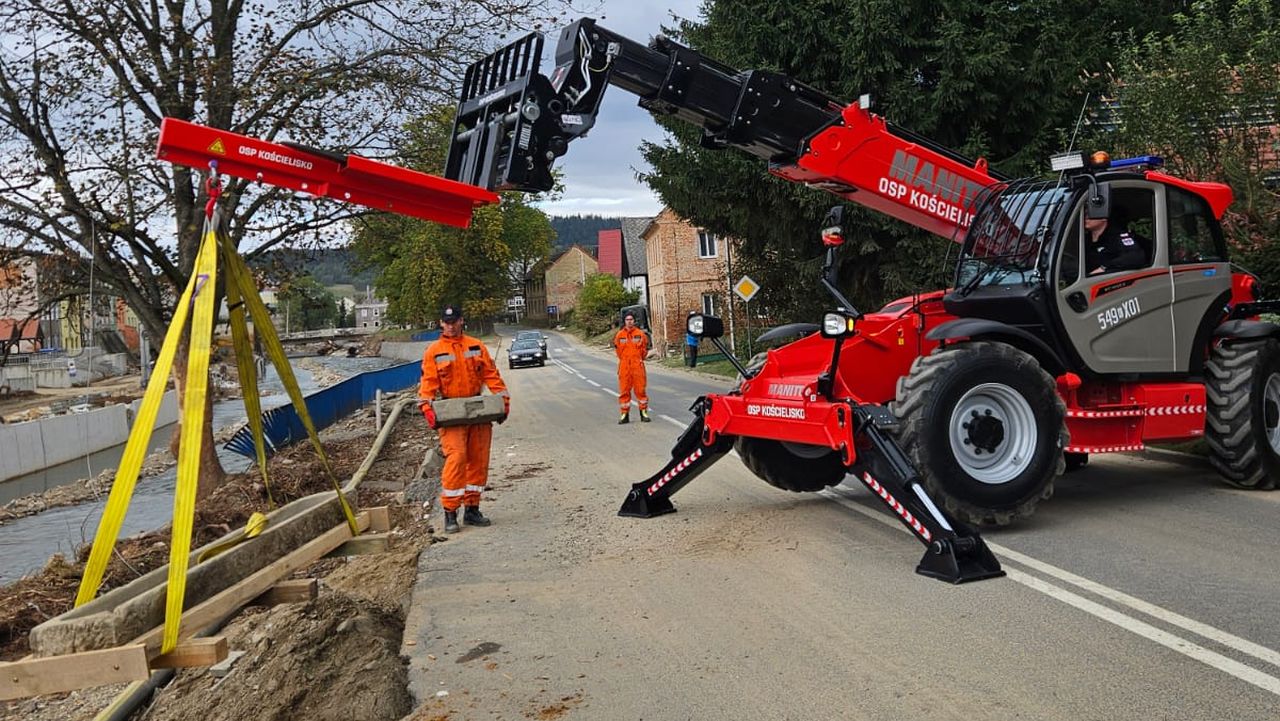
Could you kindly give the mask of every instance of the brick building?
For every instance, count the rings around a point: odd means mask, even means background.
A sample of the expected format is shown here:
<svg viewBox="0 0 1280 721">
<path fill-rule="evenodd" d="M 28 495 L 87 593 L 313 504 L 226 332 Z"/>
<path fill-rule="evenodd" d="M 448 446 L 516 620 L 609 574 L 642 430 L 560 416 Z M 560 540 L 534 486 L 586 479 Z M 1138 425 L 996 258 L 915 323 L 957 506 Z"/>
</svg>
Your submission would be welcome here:
<svg viewBox="0 0 1280 721">
<path fill-rule="evenodd" d="M 654 348 L 661 354 L 681 353 L 685 335 L 685 320 L 689 312 L 695 310 L 724 317 L 728 324 L 727 302 L 732 258 L 730 243 L 685 221 L 668 208 L 664 208 L 648 225 L 641 234 L 645 245 L 647 266 L 651 332 Z"/>
<path fill-rule="evenodd" d="M 553 323 L 575 306 L 580 291 L 587 277 L 599 272 L 599 265 L 595 257 L 587 250 L 575 244 L 567 249 L 557 253 L 534 267 L 525 281 L 525 299 L 528 322 L 538 324 Z M 555 307 L 555 315 L 549 315 L 547 307 Z"/>
</svg>

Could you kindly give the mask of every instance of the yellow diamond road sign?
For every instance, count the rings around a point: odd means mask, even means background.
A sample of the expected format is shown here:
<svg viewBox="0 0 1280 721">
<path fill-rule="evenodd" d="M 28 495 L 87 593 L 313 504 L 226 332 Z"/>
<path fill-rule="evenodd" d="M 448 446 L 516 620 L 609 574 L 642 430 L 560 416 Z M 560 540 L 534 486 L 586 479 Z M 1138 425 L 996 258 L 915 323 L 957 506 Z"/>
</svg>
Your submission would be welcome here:
<svg viewBox="0 0 1280 721">
<path fill-rule="evenodd" d="M 748 276 L 744 276 L 734 285 L 734 292 L 745 302 L 749 302 L 759 290 L 760 286 Z"/>
</svg>

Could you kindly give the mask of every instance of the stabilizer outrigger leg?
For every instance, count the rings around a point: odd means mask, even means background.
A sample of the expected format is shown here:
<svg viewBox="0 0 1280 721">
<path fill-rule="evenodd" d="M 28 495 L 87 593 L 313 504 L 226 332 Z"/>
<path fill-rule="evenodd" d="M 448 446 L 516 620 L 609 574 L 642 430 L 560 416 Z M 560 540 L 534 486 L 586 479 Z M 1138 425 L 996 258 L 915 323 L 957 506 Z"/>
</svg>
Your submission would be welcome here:
<svg viewBox="0 0 1280 721">
<path fill-rule="evenodd" d="M 731 439 L 721 436 L 711 445 L 703 445 L 704 416 L 707 403 L 706 398 L 699 398 L 691 408 L 696 414 L 695 420 L 682 432 L 673 449 L 671 461 L 658 472 L 644 481 L 633 484 L 618 513 L 620 517 L 650 518 L 677 511 L 669 498 L 686 485 L 730 450 Z"/>
<path fill-rule="evenodd" d="M 864 405 L 854 409 L 858 454 L 851 472 L 891 509 L 899 519 L 927 549 L 916 570 L 920 574 L 957 584 L 1006 575 L 976 530 L 950 517 L 933 502 L 901 448 L 882 430 L 897 422 L 882 406 Z"/>
</svg>

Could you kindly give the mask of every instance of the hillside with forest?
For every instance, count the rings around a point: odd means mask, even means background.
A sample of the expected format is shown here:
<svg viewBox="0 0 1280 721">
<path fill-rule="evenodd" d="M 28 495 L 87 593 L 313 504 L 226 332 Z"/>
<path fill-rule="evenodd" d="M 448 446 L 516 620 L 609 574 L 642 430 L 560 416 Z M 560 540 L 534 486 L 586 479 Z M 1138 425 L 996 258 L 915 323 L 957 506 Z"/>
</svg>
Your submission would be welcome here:
<svg viewBox="0 0 1280 721">
<path fill-rule="evenodd" d="M 595 248 L 598 244 L 598 231 L 610 229 L 621 229 L 621 223 L 620 218 L 595 215 L 580 215 L 576 216 L 548 216 L 556 234 L 554 242 L 554 250 L 559 251 L 576 244 L 586 248 Z"/>
</svg>

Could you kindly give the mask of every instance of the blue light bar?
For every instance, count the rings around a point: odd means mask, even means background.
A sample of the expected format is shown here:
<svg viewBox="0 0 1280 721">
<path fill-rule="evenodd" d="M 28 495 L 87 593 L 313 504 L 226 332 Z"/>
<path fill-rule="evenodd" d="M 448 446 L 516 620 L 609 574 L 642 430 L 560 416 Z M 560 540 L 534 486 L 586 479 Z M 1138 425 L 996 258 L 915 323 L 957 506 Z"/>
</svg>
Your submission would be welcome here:
<svg viewBox="0 0 1280 721">
<path fill-rule="evenodd" d="M 1163 165 L 1163 160 L 1160 156 L 1148 155 L 1110 161 L 1110 169 L 1139 166 L 1160 167 Z"/>
</svg>

